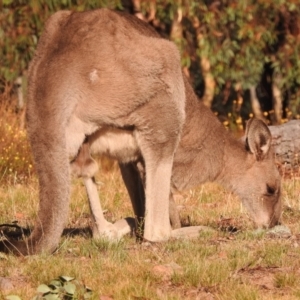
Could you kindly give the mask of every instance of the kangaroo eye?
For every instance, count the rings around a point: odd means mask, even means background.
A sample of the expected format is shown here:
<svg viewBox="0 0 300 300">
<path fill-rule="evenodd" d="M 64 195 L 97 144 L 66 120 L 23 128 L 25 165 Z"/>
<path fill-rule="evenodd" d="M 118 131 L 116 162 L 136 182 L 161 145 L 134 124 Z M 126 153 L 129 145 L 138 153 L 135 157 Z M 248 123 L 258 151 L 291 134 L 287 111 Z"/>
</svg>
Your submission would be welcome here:
<svg viewBox="0 0 300 300">
<path fill-rule="evenodd" d="M 267 194 L 272 195 L 274 195 L 276 191 L 276 188 L 267 184 L 266 186 L 267 188 Z"/>
</svg>

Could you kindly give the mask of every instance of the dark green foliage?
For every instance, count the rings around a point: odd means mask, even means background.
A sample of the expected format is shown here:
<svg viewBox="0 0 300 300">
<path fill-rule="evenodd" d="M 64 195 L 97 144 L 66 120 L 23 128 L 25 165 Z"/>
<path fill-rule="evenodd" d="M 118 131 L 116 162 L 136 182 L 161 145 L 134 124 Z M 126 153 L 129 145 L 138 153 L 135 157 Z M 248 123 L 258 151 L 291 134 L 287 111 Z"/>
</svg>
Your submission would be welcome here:
<svg viewBox="0 0 300 300">
<path fill-rule="evenodd" d="M 37 295 L 31 300 L 76 300 L 80 299 L 84 300 L 91 299 L 93 293 L 91 289 L 87 287 L 80 284 L 75 278 L 67 276 L 60 276 L 53 280 L 48 284 L 42 284 L 38 286 L 37 291 Z M 5 296 L 7 300 L 22 300 L 19 296 L 14 295 Z"/>
<path fill-rule="evenodd" d="M 38 295 L 33 298 L 33 300 L 55 300 L 53 299 L 62 300 L 91 299 L 92 294 L 92 290 L 86 287 L 82 287 L 74 278 L 66 276 L 59 276 L 58 278 L 53 280 L 48 284 L 41 284 L 37 289 Z"/>
<path fill-rule="evenodd" d="M 200 96 L 204 83 L 201 75 L 200 58 L 206 58 L 210 64 L 210 71 L 217 85 L 216 93 L 222 91 L 227 84 L 233 86 L 237 84 L 244 90 L 252 86 L 257 86 L 260 82 L 266 64 L 271 66 L 273 74 L 280 73 L 281 79 L 280 84 L 283 91 L 289 91 L 291 99 L 297 99 L 289 103 L 291 111 L 295 116 L 299 113 L 295 106 L 299 102 L 300 70 L 300 9 L 299 0 L 262 0 L 258 1 L 250 0 L 241 1 L 233 0 L 161 0 L 157 1 L 140 1 L 142 13 L 148 20 L 163 36 L 172 38 L 178 46 L 181 52 L 183 66 L 190 69 L 191 77 Z M 54 12 L 61 9 L 68 9 L 80 11 L 102 7 L 107 7 L 120 10 L 132 6 L 132 1 L 128 0 L 60 0 L 2 0 L 0 16 L 0 78 L 2 83 L 11 82 L 27 69 L 46 19 Z M 171 31 L 177 17 L 183 31 L 181 35 L 172 36 Z"/>
<path fill-rule="evenodd" d="M 7 81 L 10 82 L 27 69 L 34 52 L 37 42 L 47 18 L 56 11 L 63 9 L 68 9 L 80 11 L 102 7 L 121 8 L 120 0 L 105 0 L 101 1 L 97 0 L 88 1 L 78 0 L 64 0 L 60 1 L 56 0 L 4 0 L 0 8 L 1 9 L 0 16 L 0 51 L 0 78 L 3 82 Z"/>
</svg>

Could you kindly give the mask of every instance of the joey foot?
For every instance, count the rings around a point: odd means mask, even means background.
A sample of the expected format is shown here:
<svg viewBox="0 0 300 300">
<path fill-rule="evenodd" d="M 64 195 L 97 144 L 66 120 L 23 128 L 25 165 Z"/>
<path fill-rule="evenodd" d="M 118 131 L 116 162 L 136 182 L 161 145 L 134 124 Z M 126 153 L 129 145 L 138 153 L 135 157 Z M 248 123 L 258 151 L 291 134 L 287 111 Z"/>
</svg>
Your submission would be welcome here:
<svg viewBox="0 0 300 300">
<path fill-rule="evenodd" d="M 104 224 L 101 224 L 101 227 L 98 227 L 96 223 L 94 225 L 92 229 L 93 238 L 98 239 L 104 237 L 109 239 L 110 240 L 119 240 L 124 236 L 127 234 L 131 234 L 134 232 L 135 228 L 135 220 L 134 218 L 126 217 L 128 218 L 121 219 L 115 222 L 116 223 L 111 223 L 107 221 L 106 220 Z"/>
</svg>

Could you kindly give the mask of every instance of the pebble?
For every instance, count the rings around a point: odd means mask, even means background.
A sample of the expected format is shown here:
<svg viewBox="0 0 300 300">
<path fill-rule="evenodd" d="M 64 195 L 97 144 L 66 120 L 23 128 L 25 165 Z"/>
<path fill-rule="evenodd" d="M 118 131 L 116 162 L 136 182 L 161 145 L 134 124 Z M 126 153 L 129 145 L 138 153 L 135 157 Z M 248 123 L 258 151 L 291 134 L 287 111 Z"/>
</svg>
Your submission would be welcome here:
<svg viewBox="0 0 300 300">
<path fill-rule="evenodd" d="M 264 234 L 267 236 L 277 238 L 287 238 L 291 237 L 292 234 L 290 229 L 287 226 L 283 225 L 277 225 L 272 228 L 266 230 L 261 228 L 255 230 L 253 233 L 258 235 L 260 234 Z"/>
<path fill-rule="evenodd" d="M 6 291 L 11 290 L 15 287 L 14 286 L 11 279 L 10 278 L 0 277 L 0 290 L 2 291 Z"/>
<path fill-rule="evenodd" d="M 291 236 L 292 234 L 290 228 L 284 225 L 277 225 L 272 228 L 267 230 L 266 233 L 266 234 L 271 236 L 283 238 L 287 238 Z"/>
</svg>

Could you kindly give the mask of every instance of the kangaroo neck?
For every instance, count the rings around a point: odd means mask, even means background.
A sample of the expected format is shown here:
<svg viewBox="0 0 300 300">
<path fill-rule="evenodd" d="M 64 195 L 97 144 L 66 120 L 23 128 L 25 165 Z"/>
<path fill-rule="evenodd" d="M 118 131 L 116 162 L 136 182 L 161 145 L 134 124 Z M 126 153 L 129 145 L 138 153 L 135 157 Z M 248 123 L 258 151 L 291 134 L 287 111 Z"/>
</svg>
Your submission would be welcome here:
<svg viewBox="0 0 300 300">
<path fill-rule="evenodd" d="M 172 181 L 172 187 L 177 190 L 183 190 L 191 188 L 208 181 L 216 181 L 227 186 L 231 186 L 227 179 L 227 172 L 230 165 L 231 158 L 229 158 L 231 151 L 236 152 L 240 157 L 240 152 L 243 152 L 241 144 L 233 138 L 215 116 L 210 109 L 206 107 L 198 99 L 189 83 L 185 78 L 186 98 L 186 120 L 183 129 L 178 147 L 175 153 L 173 166 Z"/>
</svg>

